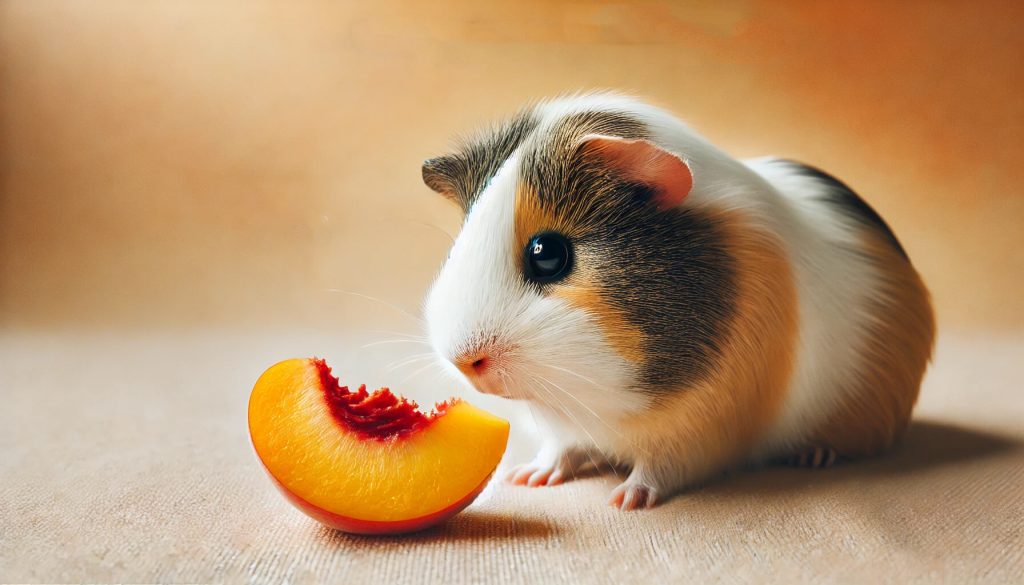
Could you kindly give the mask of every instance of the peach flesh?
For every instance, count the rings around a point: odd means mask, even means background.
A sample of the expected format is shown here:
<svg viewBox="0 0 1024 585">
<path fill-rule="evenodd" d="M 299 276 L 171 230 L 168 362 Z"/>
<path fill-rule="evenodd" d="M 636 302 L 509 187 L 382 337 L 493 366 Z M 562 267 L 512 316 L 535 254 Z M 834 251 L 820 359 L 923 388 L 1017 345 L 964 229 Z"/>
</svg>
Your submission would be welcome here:
<svg viewBox="0 0 1024 585">
<path fill-rule="evenodd" d="M 363 385 L 355 393 L 340 385 L 323 360 L 287 360 L 268 369 L 254 388 L 250 403 L 250 432 L 257 455 L 278 489 L 296 507 L 321 523 L 348 532 L 364 534 L 392 534 L 421 530 L 444 521 L 470 504 L 486 486 L 507 443 L 508 423 L 458 400 L 443 403 L 427 415 L 418 410 L 416 404 L 396 396 L 385 388 L 368 395 Z M 374 484 L 366 470 L 394 466 L 395 472 Z M 309 436 L 317 437 L 319 444 L 298 452 L 294 446 L 309 443 Z M 367 491 L 380 490 L 379 497 L 367 504 Z M 284 456 L 276 445 L 284 445 L 291 451 Z M 371 481 L 349 478 L 353 474 Z M 383 501 L 393 508 L 380 508 Z M 422 502 L 433 496 L 431 504 Z"/>
<path fill-rule="evenodd" d="M 369 395 L 364 384 L 357 391 L 351 392 L 347 386 L 340 386 L 338 379 L 332 375 L 331 370 L 324 360 L 314 358 L 313 362 L 319 374 L 321 387 L 326 401 L 334 418 L 343 429 L 353 432 L 360 438 L 382 440 L 405 437 L 420 431 L 428 426 L 438 417 L 443 415 L 449 405 L 446 401 L 436 405 L 435 410 L 428 415 L 420 412 L 416 403 L 397 397 L 386 386 Z"/>
</svg>

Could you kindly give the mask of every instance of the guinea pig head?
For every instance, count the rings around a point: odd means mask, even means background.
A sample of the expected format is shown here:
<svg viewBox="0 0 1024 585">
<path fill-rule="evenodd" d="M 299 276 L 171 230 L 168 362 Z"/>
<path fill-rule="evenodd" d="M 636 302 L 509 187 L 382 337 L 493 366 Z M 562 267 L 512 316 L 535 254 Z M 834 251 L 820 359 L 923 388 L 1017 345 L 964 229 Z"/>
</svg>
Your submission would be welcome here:
<svg viewBox="0 0 1024 585">
<path fill-rule="evenodd" d="M 718 239 L 714 221 L 688 208 L 685 201 L 695 182 L 687 161 L 639 136 L 619 137 L 570 127 L 520 136 L 520 141 L 499 140 L 489 157 L 479 144 L 423 164 L 425 183 L 458 203 L 466 213 L 463 227 L 427 298 L 425 309 L 431 343 L 444 362 L 481 392 L 531 400 L 584 425 L 588 416 L 606 417 L 637 411 L 712 366 L 714 348 L 710 338 L 720 332 L 729 260 Z"/>
</svg>

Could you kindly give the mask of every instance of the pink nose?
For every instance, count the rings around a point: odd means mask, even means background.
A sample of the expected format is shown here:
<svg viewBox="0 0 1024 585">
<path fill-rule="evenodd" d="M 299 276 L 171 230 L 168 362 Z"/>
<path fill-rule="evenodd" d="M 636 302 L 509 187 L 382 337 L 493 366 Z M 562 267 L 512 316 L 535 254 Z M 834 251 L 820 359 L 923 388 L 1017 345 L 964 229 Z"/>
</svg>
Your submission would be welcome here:
<svg viewBox="0 0 1024 585">
<path fill-rule="evenodd" d="M 464 352 L 455 357 L 453 363 L 466 375 L 470 377 L 484 375 L 491 363 L 491 358 L 486 350 L 473 350 L 475 351 Z"/>
</svg>

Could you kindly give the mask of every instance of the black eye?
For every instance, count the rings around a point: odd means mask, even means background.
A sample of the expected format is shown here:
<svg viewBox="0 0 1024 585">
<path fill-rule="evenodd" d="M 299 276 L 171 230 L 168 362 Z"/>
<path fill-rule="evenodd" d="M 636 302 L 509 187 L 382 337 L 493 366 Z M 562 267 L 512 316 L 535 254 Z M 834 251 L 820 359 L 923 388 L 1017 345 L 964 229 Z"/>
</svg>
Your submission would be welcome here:
<svg viewBox="0 0 1024 585">
<path fill-rule="evenodd" d="M 559 233 L 551 232 L 546 232 L 535 235 L 528 241 L 525 251 L 526 277 L 532 281 L 539 283 L 547 283 L 559 280 L 567 275 L 572 266 L 572 251 L 568 239 Z"/>
</svg>

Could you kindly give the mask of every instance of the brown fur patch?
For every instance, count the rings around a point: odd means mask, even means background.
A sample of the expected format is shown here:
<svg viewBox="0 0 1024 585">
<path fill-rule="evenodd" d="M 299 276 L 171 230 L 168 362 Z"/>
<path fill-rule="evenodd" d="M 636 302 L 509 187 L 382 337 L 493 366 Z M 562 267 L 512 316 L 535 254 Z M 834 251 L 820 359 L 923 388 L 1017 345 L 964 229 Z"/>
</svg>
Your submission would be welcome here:
<svg viewBox="0 0 1024 585">
<path fill-rule="evenodd" d="M 564 284 L 553 287 L 551 295 L 563 299 L 571 305 L 583 309 L 595 318 L 607 341 L 617 353 L 627 360 L 636 363 L 643 361 L 644 336 L 641 331 L 629 323 L 622 312 L 605 301 L 597 289 L 594 276 L 587 273 L 586 268 L 578 271 Z"/>
<path fill-rule="evenodd" d="M 866 342 L 860 352 L 864 360 L 854 379 L 843 393 L 845 397 L 838 409 L 812 437 L 811 444 L 834 448 L 842 456 L 855 457 L 875 454 L 887 448 L 900 438 L 907 427 L 934 344 L 935 325 L 928 291 L 910 262 L 877 229 L 865 228 L 865 249 L 881 272 L 881 285 L 870 309 L 873 317 Z"/>
<path fill-rule="evenodd" d="M 551 285 L 550 294 L 584 310 L 596 320 L 608 343 L 622 356 L 629 361 L 638 362 L 643 360 L 644 335 L 638 329 L 629 323 L 622 311 L 608 303 L 600 294 L 597 275 L 593 274 L 584 252 L 576 250 L 578 258 L 572 273 L 564 281 Z M 577 235 L 570 219 L 562 219 L 542 207 L 536 195 L 523 187 L 516 192 L 515 233 L 517 249 L 524 249 L 530 238 L 538 232 L 550 230 L 557 231 L 572 239 Z"/>
<path fill-rule="evenodd" d="M 776 238 L 744 219 L 740 212 L 734 211 L 722 215 L 725 238 L 737 264 L 737 309 L 729 329 L 718 366 L 709 378 L 693 387 L 679 388 L 648 412 L 636 415 L 625 421 L 631 437 L 649 437 L 659 443 L 638 446 L 651 453 L 663 453 L 653 459 L 675 458 L 661 473 L 683 473 L 686 477 L 671 477 L 676 485 L 698 481 L 738 460 L 777 416 L 791 378 L 798 331 L 797 303 L 794 276 L 783 246 Z M 672 444 L 680 449 L 666 455 L 663 450 Z M 635 446 L 623 447 L 628 452 Z M 675 436 L 668 440 L 666 432 Z"/>
</svg>

